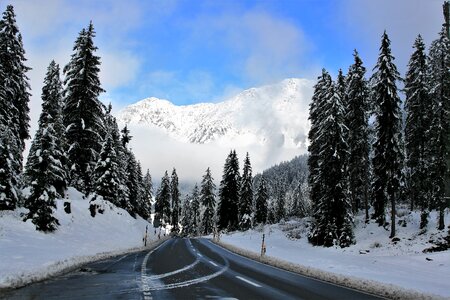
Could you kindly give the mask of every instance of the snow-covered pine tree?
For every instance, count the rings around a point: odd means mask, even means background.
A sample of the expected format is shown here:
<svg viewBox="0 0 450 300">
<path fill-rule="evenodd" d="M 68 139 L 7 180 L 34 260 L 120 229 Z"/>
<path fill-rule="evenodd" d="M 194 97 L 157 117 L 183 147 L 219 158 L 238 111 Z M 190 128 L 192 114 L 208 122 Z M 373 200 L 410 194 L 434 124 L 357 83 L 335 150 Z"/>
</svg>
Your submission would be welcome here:
<svg viewBox="0 0 450 300">
<path fill-rule="evenodd" d="M 138 163 L 133 152 L 131 151 L 127 151 L 127 166 L 126 170 L 127 178 L 126 185 L 128 189 L 128 201 L 125 208 L 130 214 L 131 216 L 136 217 L 136 213 L 139 211 L 141 191 L 141 186 L 142 178 L 139 177 L 138 168 Z"/>
<path fill-rule="evenodd" d="M 216 186 L 215 185 L 211 173 L 210 168 L 208 168 L 205 175 L 203 177 L 201 185 L 200 198 L 200 202 L 203 208 L 203 213 L 201 222 L 202 233 L 206 235 L 212 233 L 214 226 L 215 204 L 216 204 L 215 197 L 215 190 Z"/>
<path fill-rule="evenodd" d="M 427 226 L 430 205 L 429 201 L 430 191 L 432 184 L 428 173 L 429 157 L 429 142 L 423 137 L 429 134 L 432 111 L 431 99 L 428 95 L 427 75 L 427 61 L 425 51 L 425 45 L 420 34 L 416 39 L 413 48 L 415 49 L 409 61 L 405 81 L 405 91 L 406 95 L 405 106 L 406 116 L 405 137 L 406 163 L 407 169 L 407 182 L 408 194 L 411 204 L 411 211 L 417 205 L 421 210 L 421 219 L 420 228 L 423 229 Z"/>
<path fill-rule="evenodd" d="M 178 178 L 175 167 L 172 172 L 170 185 L 171 201 L 171 220 L 172 230 L 170 231 L 177 233 L 179 232 L 179 226 L 180 204 L 180 196 L 178 184 Z"/>
<path fill-rule="evenodd" d="M 268 197 L 269 199 L 266 180 L 263 174 L 260 179 L 256 194 L 256 206 L 255 219 L 255 223 L 260 224 L 265 224 L 267 220 L 268 210 Z"/>
<path fill-rule="evenodd" d="M 9 117 L 0 121 L 11 130 L 14 137 L 9 143 L 15 143 L 10 145 L 13 152 L 15 173 L 20 174 L 22 170 L 22 153 L 25 147 L 25 139 L 29 138 L 29 121 L 30 121 L 28 104 L 30 95 L 29 91 L 30 89 L 26 73 L 32 69 L 25 65 L 26 59 L 22 41 L 22 37 L 16 22 L 16 16 L 12 5 L 8 5 L 0 21 L 0 85 L 2 89 L 0 96 L 6 103 L 9 107 Z"/>
<path fill-rule="evenodd" d="M 51 151 L 50 161 L 46 162 L 48 168 L 53 170 L 47 176 L 47 183 L 55 188 L 59 197 L 64 197 L 64 193 L 67 186 L 67 172 L 65 164 L 64 143 L 64 127 L 62 121 L 62 85 L 60 77 L 60 72 L 59 65 L 52 61 L 48 67 L 42 90 L 42 111 L 38 122 L 39 126 L 31 145 L 25 168 L 25 182 L 32 187 L 34 181 L 41 175 L 42 171 L 39 166 L 42 162 L 42 155 L 44 151 Z M 51 139 L 50 144 L 45 146 L 51 146 L 51 149 L 43 149 L 43 139 L 45 134 L 51 134 Z"/>
<path fill-rule="evenodd" d="M 273 189 L 275 192 L 275 207 L 274 205 L 275 210 L 274 212 L 275 222 L 280 222 L 280 221 L 285 219 L 286 215 L 286 184 L 285 177 L 283 176 L 278 178 L 277 178 L 275 182 L 273 184 Z"/>
<path fill-rule="evenodd" d="M 448 164 L 450 152 L 450 60 L 450 43 L 446 33 L 445 27 L 443 27 L 437 40 L 433 41 L 429 50 L 429 64 L 428 79 L 430 84 L 429 91 L 432 101 L 432 111 L 433 111 L 430 131 L 431 153 L 432 159 L 430 169 L 430 177 L 433 181 L 433 187 L 430 208 L 439 210 L 438 229 L 440 230 L 444 229 L 444 213 L 446 206 L 446 186 L 450 180 L 449 168 Z"/>
<path fill-rule="evenodd" d="M 190 207 L 191 229 L 192 229 L 190 233 L 196 236 L 198 235 L 200 231 L 199 228 L 201 224 L 200 203 L 200 196 L 198 186 L 196 183 L 193 189 L 191 198 Z M 214 205 L 212 206 L 215 206 L 215 202 Z"/>
<path fill-rule="evenodd" d="M 95 167 L 94 172 L 94 179 L 95 181 L 94 186 L 96 194 L 100 195 L 106 200 L 118 206 L 120 205 L 119 201 L 117 197 L 120 184 L 118 174 L 117 175 L 118 167 L 118 161 L 117 154 L 115 150 L 113 140 L 111 135 L 108 131 L 99 156 L 99 159 Z"/>
<path fill-rule="evenodd" d="M 232 150 L 228 156 L 225 163 L 222 180 L 220 184 L 219 195 L 219 206 L 218 211 L 219 223 L 218 225 L 219 229 L 227 229 L 231 231 L 238 229 L 238 209 L 239 197 L 240 183 L 239 164 L 235 149 Z"/>
<path fill-rule="evenodd" d="M 150 204 L 153 198 L 153 187 L 152 178 L 150 173 L 148 169 L 147 169 L 146 173 L 143 179 L 144 195 L 145 198 Z M 150 212 L 151 214 L 151 209 Z"/>
<path fill-rule="evenodd" d="M 87 29 L 83 29 L 76 40 L 70 62 L 64 67 L 66 89 L 65 90 L 65 103 L 63 111 L 64 123 L 66 127 L 66 136 L 68 144 L 68 148 L 67 153 L 70 165 L 71 184 L 78 189 L 86 194 L 92 191 L 92 174 L 100 152 L 105 134 L 105 125 L 104 106 L 98 99 L 99 94 L 104 91 L 101 87 L 99 77 L 100 58 L 94 54 L 97 49 L 93 42 L 95 33 L 93 25 L 91 21 Z"/>
<path fill-rule="evenodd" d="M 353 211 L 355 212 L 360 209 L 363 203 L 365 208 L 366 222 L 369 218 L 368 208 L 369 204 L 369 184 L 370 180 L 369 167 L 370 163 L 369 159 L 368 114 L 369 109 L 368 104 L 368 90 L 366 78 L 364 78 L 366 70 L 356 50 L 354 52 L 354 62 L 349 68 L 347 79 L 347 86 L 345 95 L 346 125 L 349 129 L 346 140 L 349 148 L 348 165 L 348 177 L 350 194 Z"/>
<path fill-rule="evenodd" d="M 155 212 L 155 216 L 154 220 L 158 223 L 155 227 L 171 223 L 170 222 L 170 202 L 171 198 L 170 191 L 170 178 L 166 170 L 165 173 L 161 180 L 161 183 L 156 195 Z"/>
<path fill-rule="evenodd" d="M 138 160 L 136 170 L 137 174 L 139 190 L 138 199 L 138 208 L 136 212 L 145 220 L 149 220 L 151 216 L 151 204 L 150 199 L 146 196 L 146 192 L 147 193 L 141 166 L 140 162 Z"/>
<path fill-rule="evenodd" d="M 308 159 L 309 174 L 308 181 L 310 188 L 310 198 L 313 205 L 318 202 L 321 196 L 321 180 L 319 176 L 319 171 L 320 159 L 319 154 L 320 150 L 322 133 L 321 131 L 321 127 L 324 117 L 324 109 L 323 107 L 326 101 L 325 96 L 328 89 L 332 82 L 331 75 L 323 68 L 321 76 L 318 77 L 318 81 L 314 87 L 314 92 L 310 106 L 309 118 L 311 125 L 308 137 L 310 143 L 308 147 L 309 156 Z"/>
<path fill-rule="evenodd" d="M 130 141 L 131 141 L 132 137 L 130 134 L 130 130 L 126 127 L 128 126 L 126 124 L 123 129 L 121 131 L 122 136 L 121 138 L 123 146 L 123 147 L 127 148 L 126 147 Z"/>
<path fill-rule="evenodd" d="M 194 229 L 192 217 L 191 203 L 192 204 L 191 200 L 191 196 L 188 194 L 186 194 L 184 201 L 182 201 L 180 218 L 181 220 L 182 231 L 183 235 L 190 235 L 193 233 Z"/>
<path fill-rule="evenodd" d="M 31 69 L 25 65 L 26 59 L 21 36 L 16 22 L 14 10 L 12 5 L 8 5 L 0 21 L 0 128 L 2 132 L 2 149 L 3 155 L 0 155 L 0 189 L 4 191 L 0 195 L 0 210 L 12 210 L 20 204 L 20 190 L 23 155 L 25 144 L 24 140 L 29 137 L 29 109 L 28 104 L 30 95 L 28 91 L 30 89 L 26 73 Z"/>
<path fill-rule="evenodd" d="M 248 230 L 252 225 L 252 220 L 253 214 L 252 210 L 253 204 L 253 187 L 252 183 L 253 181 L 252 174 L 252 170 L 249 155 L 247 151 L 246 157 L 244 162 L 243 173 L 241 180 L 239 198 L 239 226 L 240 230 Z"/>
<path fill-rule="evenodd" d="M 346 159 L 348 146 L 344 138 L 346 130 L 344 125 L 345 121 L 344 108 L 340 97 L 340 93 L 333 83 L 329 88 L 324 98 L 326 102 L 324 106 L 324 118 L 321 127 L 322 140 L 323 144 L 320 147 L 319 157 L 321 162 L 319 166 L 319 175 L 322 184 L 320 198 L 314 205 L 313 223 L 309 237 L 310 242 L 316 245 L 331 246 L 337 244 L 342 247 L 346 247 L 353 243 L 351 205 L 346 195 L 346 189 L 347 183 L 344 164 Z"/>
<path fill-rule="evenodd" d="M 373 76 L 374 80 L 374 99 L 377 107 L 376 112 L 376 117 L 377 121 L 376 130 L 377 138 L 374 145 L 374 152 L 373 165 L 374 175 L 373 190 L 374 196 L 373 200 L 374 212 L 372 216 L 380 226 L 385 225 L 385 211 L 386 203 L 390 202 L 391 206 L 391 237 L 395 237 L 395 209 L 396 199 L 400 194 L 400 189 L 402 177 L 403 155 L 401 147 L 402 143 L 401 124 L 401 119 L 402 115 L 400 109 L 401 102 L 398 93 L 396 82 L 400 77 L 396 67 L 393 62 L 394 58 L 391 53 L 390 45 L 390 41 L 386 32 L 384 32 L 382 38 L 380 52 Z"/>
</svg>

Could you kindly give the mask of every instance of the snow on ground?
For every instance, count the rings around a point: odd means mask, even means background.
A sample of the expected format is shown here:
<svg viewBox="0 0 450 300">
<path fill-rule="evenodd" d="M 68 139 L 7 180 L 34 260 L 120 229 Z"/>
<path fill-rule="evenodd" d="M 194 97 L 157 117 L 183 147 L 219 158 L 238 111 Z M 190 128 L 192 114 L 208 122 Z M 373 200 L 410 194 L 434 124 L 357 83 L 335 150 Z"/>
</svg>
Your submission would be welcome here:
<svg viewBox="0 0 450 300">
<path fill-rule="evenodd" d="M 356 226 L 355 233 L 357 243 L 349 248 L 333 248 L 315 247 L 307 242 L 307 223 L 305 219 L 288 221 L 283 223 L 258 228 L 244 232 L 237 232 L 230 234 L 224 234 L 219 238 L 222 243 L 230 245 L 259 254 L 261 250 L 262 235 L 263 231 L 265 235 L 268 262 L 272 258 L 295 264 L 302 265 L 301 270 L 306 270 L 309 275 L 314 275 L 314 270 L 324 271 L 329 273 L 343 275 L 349 280 L 357 278 L 363 280 L 364 284 L 369 284 L 374 281 L 381 283 L 381 287 L 397 286 L 407 290 L 444 297 L 450 299 L 450 250 L 433 253 L 425 253 L 421 251 L 434 245 L 429 241 L 437 241 L 447 234 L 447 230 L 439 232 L 436 228 L 437 213 L 431 213 L 429 225 L 426 232 L 419 234 L 420 213 L 414 212 L 408 214 L 406 210 L 400 211 L 400 219 L 406 221 L 406 227 L 397 226 L 397 236 L 400 240 L 393 243 L 389 237 L 389 231 L 373 223 L 365 224 L 362 216 L 358 216 L 355 221 Z M 447 210 L 446 217 L 446 225 L 450 224 L 450 215 Z M 396 295 L 389 292 L 385 295 Z"/>
<path fill-rule="evenodd" d="M 118 208 L 106 201 L 97 199 L 95 203 L 100 203 L 105 213 L 91 217 L 89 210 L 89 199 L 83 199 L 83 195 L 74 189 L 68 188 L 68 198 L 71 202 L 71 214 L 64 213 L 64 200 L 57 200 L 57 210 L 55 215 L 61 224 L 55 233 L 46 234 L 35 230 L 35 225 L 29 220 L 23 223 L 21 213 L 28 211 L 24 208 L 13 211 L 0 211 L 0 288 L 21 286 L 28 283 L 40 280 L 69 268 L 97 259 L 126 252 L 133 248 L 142 248 L 146 228 L 148 224 L 148 243 L 158 240 L 159 228 L 156 232 L 151 224 L 139 217 L 135 220 L 125 210 Z"/>
</svg>

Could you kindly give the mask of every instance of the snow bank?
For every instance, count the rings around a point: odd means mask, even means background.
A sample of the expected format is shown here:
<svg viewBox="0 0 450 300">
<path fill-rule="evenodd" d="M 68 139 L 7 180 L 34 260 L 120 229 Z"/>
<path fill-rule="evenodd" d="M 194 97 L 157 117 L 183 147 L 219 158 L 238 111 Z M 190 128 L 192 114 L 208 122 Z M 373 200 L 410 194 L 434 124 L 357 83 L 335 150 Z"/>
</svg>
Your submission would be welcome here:
<svg viewBox="0 0 450 300">
<path fill-rule="evenodd" d="M 64 211 L 63 200 L 57 200 L 57 208 L 55 215 L 61 224 L 56 232 L 47 234 L 37 231 L 31 221 L 23 222 L 21 214 L 27 211 L 22 209 L 0 212 L 0 288 L 6 288 L 17 287 L 41 280 L 79 266 L 90 261 L 108 257 L 131 251 L 137 251 L 143 249 L 143 242 L 146 226 L 148 226 L 148 245 L 153 244 L 158 241 L 157 233 L 151 224 L 139 217 L 135 220 L 124 210 L 116 207 L 107 201 L 95 200 L 101 203 L 104 210 L 103 214 L 97 214 L 95 218 L 91 217 L 89 210 L 89 199 L 83 199 L 83 195 L 77 191 L 70 188 L 68 192 L 68 199 L 71 203 L 72 213 L 67 215 Z"/>
<path fill-rule="evenodd" d="M 436 231 L 436 214 L 431 216 L 428 230 L 419 234 L 420 215 L 416 212 L 402 216 L 406 223 L 406 227 L 399 227 L 397 236 L 400 240 L 394 243 L 388 238 L 389 234 L 387 230 L 372 223 L 368 224 L 363 223 L 361 216 L 357 216 L 355 234 L 358 243 L 346 249 L 315 247 L 308 243 L 306 236 L 308 229 L 306 220 L 299 220 L 268 226 L 244 232 L 238 232 L 221 236 L 221 245 L 235 252 L 278 267 L 330 282 L 369 292 L 389 298 L 400 299 L 427 299 L 450 298 L 450 251 L 425 254 L 421 251 L 432 246 L 430 240 L 436 241 L 442 238 L 447 231 Z M 259 257 L 263 231 L 265 235 L 267 252 L 264 258 Z M 447 211 L 446 218 L 446 224 L 450 224 L 450 218 Z"/>
</svg>

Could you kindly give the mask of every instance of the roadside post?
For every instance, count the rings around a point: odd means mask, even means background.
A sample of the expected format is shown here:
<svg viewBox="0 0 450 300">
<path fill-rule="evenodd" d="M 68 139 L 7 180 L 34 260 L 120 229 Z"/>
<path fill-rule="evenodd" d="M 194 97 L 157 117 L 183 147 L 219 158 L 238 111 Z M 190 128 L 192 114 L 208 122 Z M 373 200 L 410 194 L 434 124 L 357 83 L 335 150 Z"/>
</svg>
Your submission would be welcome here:
<svg viewBox="0 0 450 300">
<path fill-rule="evenodd" d="M 261 253 L 261 255 L 259 256 L 263 257 L 265 255 L 266 251 L 265 239 L 265 235 L 263 232 L 262 238 Z"/>
<path fill-rule="evenodd" d="M 144 238 L 144 246 L 148 245 L 147 244 L 148 232 L 148 225 L 146 225 L 146 228 Z"/>
</svg>

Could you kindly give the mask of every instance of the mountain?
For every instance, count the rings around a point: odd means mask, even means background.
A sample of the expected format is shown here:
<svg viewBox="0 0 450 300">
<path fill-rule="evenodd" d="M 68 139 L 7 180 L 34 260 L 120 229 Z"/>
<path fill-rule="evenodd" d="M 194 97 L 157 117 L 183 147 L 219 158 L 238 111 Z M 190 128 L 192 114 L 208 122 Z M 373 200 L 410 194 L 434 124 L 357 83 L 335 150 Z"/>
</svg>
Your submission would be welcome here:
<svg viewBox="0 0 450 300">
<path fill-rule="evenodd" d="M 275 84 L 248 89 L 223 102 L 217 103 L 204 103 L 181 106 L 175 105 L 169 101 L 152 97 L 140 101 L 126 107 L 117 114 L 118 121 L 123 124 L 137 125 L 141 127 L 158 128 L 162 130 L 175 140 L 187 143 L 200 144 L 208 144 L 214 142 L 220 145 L 233 147 L 237 146 L 256 145 L 286 148 L 306 149 L 306 140 L 309 127 L 308 120 L 308 107 L 312 94 L 313 81 L 304 79 L 290 78 Z"/>
</svg>

